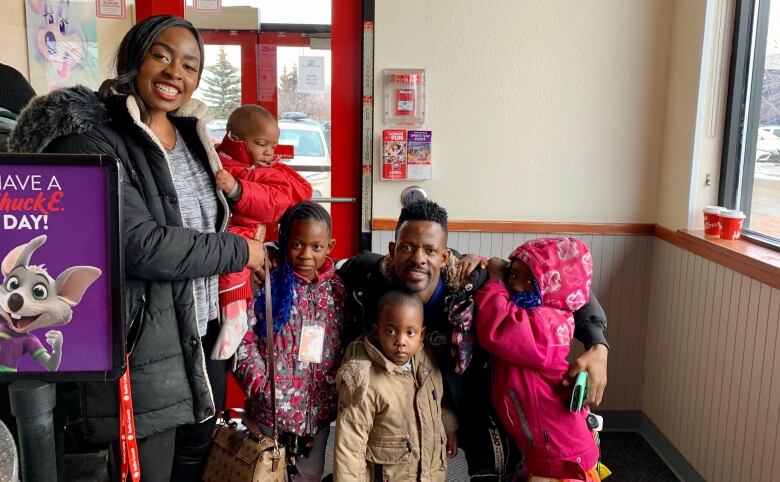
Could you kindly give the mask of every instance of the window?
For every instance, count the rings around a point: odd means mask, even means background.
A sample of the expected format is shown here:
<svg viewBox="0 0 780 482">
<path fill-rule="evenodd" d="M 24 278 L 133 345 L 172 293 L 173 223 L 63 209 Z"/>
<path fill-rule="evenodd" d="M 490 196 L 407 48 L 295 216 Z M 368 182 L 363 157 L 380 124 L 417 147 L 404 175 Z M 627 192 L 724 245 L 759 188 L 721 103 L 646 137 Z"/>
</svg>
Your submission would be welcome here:
<svg viewBox="0 0 780 482">
<path fill-rule="evenodd" d="M 780 0 L 737 0 L 730 72 L 730 81 L 719 200 L 721 205 L 742 210 L 747 216 L 743 229 L 746 237 L 780 248 Z"/>
</svg>

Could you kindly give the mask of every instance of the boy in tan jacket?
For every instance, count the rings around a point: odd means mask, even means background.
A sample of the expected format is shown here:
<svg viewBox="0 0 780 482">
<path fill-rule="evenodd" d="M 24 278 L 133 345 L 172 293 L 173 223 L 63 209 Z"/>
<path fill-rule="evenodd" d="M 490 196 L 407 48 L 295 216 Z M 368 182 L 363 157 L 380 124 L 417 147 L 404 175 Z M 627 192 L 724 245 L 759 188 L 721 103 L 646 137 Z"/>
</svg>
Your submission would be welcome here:
<svg viewBox="0 0 780 482">
<path fill-rule="evenodd" d="M 457 429 L 454 414 L 442 406 L 442 377 L 433 357 L 423 348 L 423 305 L 414 294 L 391 290 L 383 295 L 378 304 L 377 324 L 373 336 L 363 336 L 348 346 L 336 379 L 339 393 L 339 411 L 336 423 L 334 467 L 334 480 L 340 482 L 445 481 L 447 457 L 457 454 L 457 442 L 453 436 L 448 441 L 446 433 L 454 433 Z"/>
</svg>

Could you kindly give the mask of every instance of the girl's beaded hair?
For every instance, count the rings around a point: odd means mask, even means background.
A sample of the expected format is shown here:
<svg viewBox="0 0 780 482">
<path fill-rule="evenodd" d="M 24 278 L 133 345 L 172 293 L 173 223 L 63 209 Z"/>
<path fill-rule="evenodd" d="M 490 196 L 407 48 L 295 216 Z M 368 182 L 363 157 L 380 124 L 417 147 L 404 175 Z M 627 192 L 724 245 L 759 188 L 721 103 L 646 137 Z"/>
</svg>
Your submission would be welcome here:
<svg viewBox="0 0 780 482">
<path fill-rule="evenodd" d="M 289 320 L 293 301 L 294 291 L 293 285 L 295 281 L 294 274 L 287 258 L 287 249 L 292 226 L 295 221 L 301 221 L 310 220 L 325 223 L 329 237 L 332 232 L 332 223 L 331 218 L 327 211 L 317 203 L 310 201 L 303 201 L 289 208 L 282 217 L 279 224 L 279 233 L 278 244 L 279 250 L 277 267 L 271 273 L 274 334 L 278 333 Z M 255 306 L 255 312 L 258 320 L 257 327 L 257 332 L 260 337 L 265 337 L 266 330 L 265 319 L 265 300 L 263 287 L 263 292 L 257 299 Z"/>
</svg>

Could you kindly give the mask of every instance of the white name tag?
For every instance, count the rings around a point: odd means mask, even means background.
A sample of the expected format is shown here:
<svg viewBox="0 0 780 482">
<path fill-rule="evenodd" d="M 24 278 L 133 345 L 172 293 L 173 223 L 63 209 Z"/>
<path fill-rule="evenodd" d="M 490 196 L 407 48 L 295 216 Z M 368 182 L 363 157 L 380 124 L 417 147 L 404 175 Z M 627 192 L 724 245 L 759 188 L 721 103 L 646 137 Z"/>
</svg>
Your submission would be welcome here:
<svg viewBox="0 0 780 482">
<path fill-rule="evenodd" d="M 306 325 L 302 327 L 298 359 L 300 361 L 316 363 L 321 363 L 324 344 L 325 329 L 323 325 Z"/>
</svg>

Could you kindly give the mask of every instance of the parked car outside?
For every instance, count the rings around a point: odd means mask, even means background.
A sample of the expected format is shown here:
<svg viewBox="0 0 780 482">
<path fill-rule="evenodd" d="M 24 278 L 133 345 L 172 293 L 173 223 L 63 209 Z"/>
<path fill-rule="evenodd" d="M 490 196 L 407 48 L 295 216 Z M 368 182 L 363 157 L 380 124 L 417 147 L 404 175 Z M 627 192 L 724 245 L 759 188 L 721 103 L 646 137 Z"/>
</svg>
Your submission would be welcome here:
<svg viewBox="0 0 780 482">
<path fill-rule="evenodd" d="M 302 112 L 296 112 L 292 111 L 294 112 L 285 112 L 281 115 L 279 119 L 282 120 L 291 120 L 295 121 L 299 120 L 303 120 L 307 118 L 306 114 Z"/>
<path fill-rule="evenodd" d="M 331 197 L 331 179 L 330 175 L 331 161 L 329 150 L 322 127 L 305 121 L 287 121 L 283 120 L 279 122 L 280 132 L 279 144 L 292 145 L 294 149 L 294 159 L 284 161 L 291 166 L 312 184 L 313 197 Z M 314 166 L 319 170 L 298 170 L 295 166 Z"/>
<path fill-rule="evenodd" d="M 766 125 L 758 127 L 757 144 L 756 143 L 757 151 L 757 161 L 775 161 L 780 160 L 780 125 Z M 764 151 L 764 156 L 759 156 L 759 151 Z"/>
<path fill-rule="evenodd" d="M 209 132 L 209 136 L 212 144 L 219 144 L 223 139 L 226 133 L 227 120 L 223 119 L 214 119 L 206 124 L 207 129 Z"/>
</svg>

